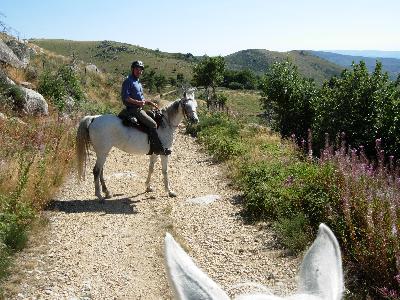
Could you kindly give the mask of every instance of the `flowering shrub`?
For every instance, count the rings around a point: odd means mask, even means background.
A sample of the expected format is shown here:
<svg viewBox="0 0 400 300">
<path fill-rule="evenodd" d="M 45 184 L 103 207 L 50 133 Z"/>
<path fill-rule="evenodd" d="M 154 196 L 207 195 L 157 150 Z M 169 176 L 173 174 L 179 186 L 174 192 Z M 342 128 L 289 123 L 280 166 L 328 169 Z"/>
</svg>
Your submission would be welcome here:
<svg viewBox="0 0 400 300">
<path fill-rule="evenodd" d="M 273 222 L 283 246 L 296 253 L 304 249 L 312 238 L 319 223 L 324 222 L 333 230 L 338 239 L 343 251 L 344 261 L 348 276 L 345 284 L 356 296 L 378 298 L 397 299 L 400 292 L 399 278 L 400 270 L 400 188 L 399 167 L 396 168 L 392 157 L 385 159 L 380 140 L 376 140 L 377 162 L 368 161 L 363 147 L 357 151 L 346 146 L 343 141 L 336 150 L 328 141 L 319 159 L 302 155 L 300 151 L 294 152 L 286 149 L 294 146 L 283 142 L 277 144 L 262 136 L 261 132 L 249 134 L 243 133 L 249 131 L 243 124 L 230 127 L 234 120 L 225 120 L 219 114 L 201 118 L 197 128 L 200 139 L 206 146 L 209 141 L 229 137 L 246 145 L 246 152 L 235 158 L 233 174 L 238 187 L 243 191 L 245 216 L 253 220 L 266 219 Z M 226 157 L 230 160 L 235 157 Z"/>
</svg>

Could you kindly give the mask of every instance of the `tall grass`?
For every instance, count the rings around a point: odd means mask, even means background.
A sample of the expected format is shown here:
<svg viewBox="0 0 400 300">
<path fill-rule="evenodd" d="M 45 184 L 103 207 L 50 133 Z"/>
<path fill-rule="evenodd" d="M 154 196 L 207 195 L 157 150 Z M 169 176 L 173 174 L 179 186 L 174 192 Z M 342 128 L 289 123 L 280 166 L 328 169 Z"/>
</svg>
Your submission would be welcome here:
<svg viewBox="0 0 400 300">
<path fill-rule="evenodd" d="M 9 263 L 9 256 L 15 251 L 21 250 L 27 241 L 27 234 L 31 225 L 37 214 L 46 205 L 62 182 L 73 160 L 74 148 L 72 135 L 73 131 L 71 126 L 65 123 L 61 123 L 55 118 L 38 119 L 28 118 L 23 122 L 11 119 L 0 122 L 0 168 L 0 278 L 6 274 Z"/>
<path fill-rule="evenodd" d="M 314 235 L 319 223 L 323 222 L 332 228 L 342 248 L 347 277 L 346 283 L 351 292 L 349 297 L 368 297 L 390 299 L 399 299 L 400 295 L 400 184 L 399 169 L 394 166 L 393 158 L 387 158 L 387 167 L 379 141 L 377 142 L 378 161 L 374 163 L 368 161 L 362 149 L 358 151 L 346 148 L 344 144 L 339 145 L 336 150 L 328 142 L 321 159 L 314 159 L 299 149 L 290 141 L 282 141 L 262 127 L 250 127 L 244 123 L 217 114 L 200 116 L 200 123 L 195 130 L 208 151 L 218 159 L 229 163 L 232 169 L 233 178 L 238 188 L 242 190 L 244 198 L 244 213 L 251 220 L 265 219 L 272 222 L 283 245 L 296 254 L 306 247 Z M 245 150 L 240 152 L 226 151 L 232 148 Z"/>
</svg>

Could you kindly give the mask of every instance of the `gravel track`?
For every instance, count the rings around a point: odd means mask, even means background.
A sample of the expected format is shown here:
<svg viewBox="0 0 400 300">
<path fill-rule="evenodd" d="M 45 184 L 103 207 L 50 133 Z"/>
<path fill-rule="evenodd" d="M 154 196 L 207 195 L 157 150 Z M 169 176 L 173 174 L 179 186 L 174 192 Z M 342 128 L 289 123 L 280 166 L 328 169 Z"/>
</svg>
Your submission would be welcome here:
<svg viewBox="0 0 400 300">
<path fill-rule="evenodd" d="M 298 269 L 299 259 L 287 256 L 278 246 L 268 223 L 245 224 L 241 216 L 240 192 L 233 189 L 226 178 L 223 166 L 212 162 L 192 137 L 182 134 L 184 128 L 179 128 L 169 166 L 170 185 L 179 196 L 169 199 L 163 189 L 160 161 L 157 163 L 153 178 L 154 192 L 144 193 L 148 164 L 148 156 L 135 156 L 113 149 L 108 158 L 104 170 L 108 188 L 115 196 L 102 204 L 96 200 L 91 172 L 95 159 L 91 157 L 86 181 L 78 183 L 74 174 L 65 184 L 48 209 L 43 214 L 48 223 L 32 236 L 26 249 L 16 255 L 13 274 L 3 286 L 4 299 L 171 299 L 172 295 L 168 286 L 163 261 L 163 240 L 166 232 L 171 232 L 201 268 L 233 296 L 241 290 L 240 283 L 258 283 L 268 287 L 273 292 L 284 296 L 295 288 L 295 275 Z M 209 204 L 193 204 L 186 200 L 206 195 L 220 195 L 219 199 Z"/>
</svg>

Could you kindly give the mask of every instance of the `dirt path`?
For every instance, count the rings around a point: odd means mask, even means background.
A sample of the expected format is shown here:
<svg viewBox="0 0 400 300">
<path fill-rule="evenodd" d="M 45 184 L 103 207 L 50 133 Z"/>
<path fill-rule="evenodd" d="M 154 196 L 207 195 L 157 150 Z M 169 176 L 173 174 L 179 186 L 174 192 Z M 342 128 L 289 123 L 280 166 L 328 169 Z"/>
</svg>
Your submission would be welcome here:
<svg viewBox="0 0 400 300">
<path fill-rule="evenodd" d="M 298 260 L 284 255 L 278 248 L 267 224 L 245 225 L 240 215 L 240 193 L 232 189 L 224 174 L 223 167 L 213 163 L 207 155 L 200 151 L 199 147 L 191 137 L 178 133 L 170 163 L 170 181 L 178 197 L 168 198 L 163 188 L 159 161 L 152 179 L 157 191 L 144 194 L 148 163 L 148 157 L 129 155 L 114 149 L 106 162 L 105 174 L 109 188 L 115 195 L 103 205 L 94 198 L 94 188 L 89 166 L 88 180 L 80 184 L 73 177 L 66 183 L 49 209 L 44 212 L 48 222 L 44 232 L 35 234 L 28 247 L 16 256 L 14 274 L 4 286 L 5 299 L 171 299 L 163 262 L 163 239 L 166 231 L 171 232 L 195 260 L 202 269 L 233 295 L 239 291 L 234 286 L 240 283 L 257 282 L 282 295 L 289 293 L 294 287 L 294 277 L 298 267 Z M 218 195 L 219 199 L 209 204 L 191 203 L 187 200 L 206 195 Z"/>
</svg>

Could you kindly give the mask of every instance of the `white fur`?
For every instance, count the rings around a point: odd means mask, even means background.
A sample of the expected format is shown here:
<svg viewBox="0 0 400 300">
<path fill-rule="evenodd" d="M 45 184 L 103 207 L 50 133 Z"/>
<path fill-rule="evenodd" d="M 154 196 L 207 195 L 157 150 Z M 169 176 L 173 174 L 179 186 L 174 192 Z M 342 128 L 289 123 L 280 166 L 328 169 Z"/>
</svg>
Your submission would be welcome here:
<svg viewBox="0 0 400 300">
<path fill-rule="evenodd" d="M 102 191 L 107 198 L 112 196 L 105 184 L 103 173 L 103 167 L 108 154 L 113 146 L 130 154 L 148 154 L 150 146 L 148 140 L 147 134 L 136 129 L 123 126 L 121 121 L 116 115 L 101 115 L 99 116 L 87 116 L 82 119 L 79 125 L 76 138 L 77 142 L 78 174 L 80 179 L 84 172 L 89 145 L 91 142 L 97 157 L 94 174 L 95 194 L 101 201 L 104 199 L 100 191 L 100 182 L 102 187 Z M 194 90 L 190 90 L 185 92 L 185 98 L 181 100 L 177 100 L 161 110 L 164 117 L 164 126 L 160 126 L 157 131 L 161 141 L 166 148 L 171 148 L 174 140 L 174 134 L 178 125 L 179 125 L 185 116 L 184 109 L 187 117 L 196 122 L 198 121 L 197 112 L 197 103 L 194 97 Z M 162 170 L 165 188 L 170 197 L 177 195 L 170 189 L 168 175 L 168 156 L 161 155 Z M 147 191 L 153 190 L 150 183 L 152 174 L 154 169 L 154 165 L 157 160 L 158 155 L 151 155 L 150 160 L 149 171 L 146 182 Z"/>
<path fill-rule="evenodd" d="M 325 224 L 320 224 L 317 238 L 307 252 L 300 267 L 298 293 L 288 297 L 283 298 L 269 294 L 260 294 L 262 293 L 241 295 L 235 299 L 242 300 L 276 300 L 280 299 L 295 300 L 338 300 L 342 298 L 344 287 L 341 257 L 340 249 L 337 241 L 331 230 Z M 167 271 L 170 283 L 177 299 L 187 300 L 191 299 L 216 300 L 229 298 L 222 288 L 197 267 L 193 261 L 175 241 L 171 235 L 167 233 L 165 239 L 165 258 Z"/>
</svg>

